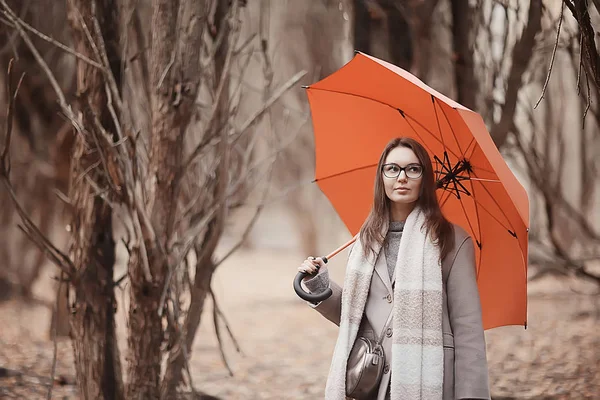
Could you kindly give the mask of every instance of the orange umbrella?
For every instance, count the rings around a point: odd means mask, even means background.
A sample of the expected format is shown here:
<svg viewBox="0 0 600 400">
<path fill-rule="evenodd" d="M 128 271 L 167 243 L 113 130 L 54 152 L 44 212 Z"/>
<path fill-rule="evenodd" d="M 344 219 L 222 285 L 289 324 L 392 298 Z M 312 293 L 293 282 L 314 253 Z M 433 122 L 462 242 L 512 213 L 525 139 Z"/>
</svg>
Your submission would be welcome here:
<svg viewBox="0 0 600 400">
<path fill-rule="evenodd" d="M 511 171 L 494 144 L 480 116 L 429 87 L 417 78 L 398 67 L 362 53 L 357 53 L 351 61 L 333 74 L 306 88 L 310 105 L 314 130 L 316 155 L 316 182 L 332 204 L 352 235 L 356 235 L 371 209 L 374 178 L 379 157 L 387 142 L 398 136 L 410 136 L 424 145 L 432 159 L 438 184 L 438 197 L 445 217 L 464 228 L 475 241 L 477 280 L 481 298 L 484 329 L 507 325 L 527 325 L 527 260 L 529 213 L 527 193 Z M 307 299 L 315 299 L 299 289 L 300 273 L 294 285 L 298 294 Z M 328 256 L 333 256 L 352 243 L 354 239 Z"/>
</svg>

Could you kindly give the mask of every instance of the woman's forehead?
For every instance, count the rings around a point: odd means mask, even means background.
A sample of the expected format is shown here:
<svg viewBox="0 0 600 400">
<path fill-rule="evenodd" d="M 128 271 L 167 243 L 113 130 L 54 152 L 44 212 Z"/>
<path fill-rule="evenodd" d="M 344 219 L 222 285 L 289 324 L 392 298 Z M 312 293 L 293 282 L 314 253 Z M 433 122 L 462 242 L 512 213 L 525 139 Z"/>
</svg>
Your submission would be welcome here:
<svg viewBox="0 0 600 400">
<path fill-rule="evenodd" d="M 404 147 L 396 147 L 390 151 L 386 158 L 385 163 L 395 163 L 399 165 L 403 166 L 410 163 L 418 163 L 420 162 L 418 158 L 414 152 L 410 148 Z"/>
</svg>

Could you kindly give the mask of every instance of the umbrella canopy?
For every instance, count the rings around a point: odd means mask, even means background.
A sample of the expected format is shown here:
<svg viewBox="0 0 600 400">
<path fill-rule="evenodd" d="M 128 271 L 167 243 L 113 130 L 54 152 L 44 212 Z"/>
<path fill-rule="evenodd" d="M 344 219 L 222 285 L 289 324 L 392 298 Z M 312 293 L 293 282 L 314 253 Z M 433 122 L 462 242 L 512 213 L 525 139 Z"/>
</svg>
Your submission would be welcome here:
<svg viewBox="0 0 600 400">
<path fill-rule="evenodd" d="M 437 92 L 409 73 L 396 66 L 362 53 L 357 53 L 351 61 L 331 75 L 307 88 L 314 130 L 316 154 L 316 182 L 332 204 L 353 236 L 358 233 L 372 206 L 374 178 L 379 157 L 386 144 L 394 137 L 410 136 L 425 146 L 432 160 L 438 184 L 438 197 L 445 217 L 465 229 L 475 241 L 477 280 L 481 298 L 484 329 L 505 325 L 526 325 L 527 309 L 527 263 L 529 210 L 527 193 L 508 167 L 492 140 L 480 115 Z"/>
</svg>

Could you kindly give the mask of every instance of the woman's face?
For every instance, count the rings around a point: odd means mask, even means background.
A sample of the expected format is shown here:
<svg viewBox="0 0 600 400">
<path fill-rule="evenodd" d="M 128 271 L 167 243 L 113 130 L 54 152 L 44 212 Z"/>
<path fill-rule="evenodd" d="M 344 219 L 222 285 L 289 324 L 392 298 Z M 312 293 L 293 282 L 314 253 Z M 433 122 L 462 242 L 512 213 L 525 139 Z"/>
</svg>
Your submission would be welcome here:
<svg viewBox="0 0 600 400">
<path fill-rule="evenodd" d="M 400 204 L 411 204 L 418 200 L 422 183 L 423 175 L 423 168 L 419 160 L 415 154 L 410 148 L 404 147 L 397 147 L 392 149 L 386 158 L 383 168 L 382 177 L 386 195 L 392 202 Z"/>
</svg>

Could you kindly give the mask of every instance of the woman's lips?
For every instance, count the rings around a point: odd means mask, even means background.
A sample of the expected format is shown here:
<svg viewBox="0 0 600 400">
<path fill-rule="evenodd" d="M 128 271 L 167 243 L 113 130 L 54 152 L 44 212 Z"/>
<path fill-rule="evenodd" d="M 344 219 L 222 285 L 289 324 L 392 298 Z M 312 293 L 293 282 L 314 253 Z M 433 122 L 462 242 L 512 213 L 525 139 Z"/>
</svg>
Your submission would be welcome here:
<svg viewBox="0 0 600 400">
<path fill-rule="evenodd" d="M 407 192 L 411 189 L 405 188 L 397 188 L 393 190 L 403 193 L 404 192 Z"/>
</svg>

